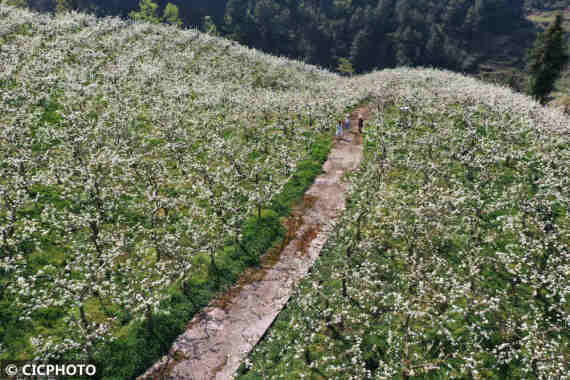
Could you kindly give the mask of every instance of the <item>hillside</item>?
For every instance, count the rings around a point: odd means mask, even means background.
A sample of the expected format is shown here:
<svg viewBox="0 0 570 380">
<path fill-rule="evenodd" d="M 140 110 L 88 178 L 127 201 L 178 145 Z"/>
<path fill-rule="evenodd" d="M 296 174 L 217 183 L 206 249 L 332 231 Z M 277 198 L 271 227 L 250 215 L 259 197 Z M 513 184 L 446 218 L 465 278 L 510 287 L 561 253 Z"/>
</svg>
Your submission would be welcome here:
<svg viewBox="0 0 570 380">
<path fill-rule="evenodd" d="M 269 53 L 301 60 L 335 70 L 343 60 L 348 60 L 356 73 L 397 66 L 433 66 L 463 72 L 477 73 L 488 68 L 524 68 L 525 49 L 530 48 L 536 35 L 533 25 L 524 18 L 525 2 L 521 0 L 474 1 L 470 0 L 424 0 L 420 1 L 400 0 L 306 1 L 276 1 L 226 0 L 185 2 L 173 0 L 156 0 L 157 16 L 162 15 L 168 3 L 178 6 L 181 23 L 187 27 L 199 27 L 206 30 L 206 16 L 215 23 L 217 32 L 250 47 Z M 59 4 L 67 4 L 68 8 L 105 15 L 126 17 L 140 5 L 138 0 L 117 1 L 59 0 Z M 37 9 L 54 10 L 58 0 L 11 0 L 26 4 Z"/>
<path fill-rule="evenodd" d="M 347 200 L 347 209 L 313 268 L 266 335 L 241 368 L 239 379 L 383 379 L 387 378 L 404 379 L 521 379 L 568 378 L 569 333 L 570 217 L 570 121 L 551 111 L 535 108 L 532 101 L 506 90 L 453 74 L 436 71 L 403 69 L 379 72 L 355 79 L 360 83 L 374 83 L 377 97 L 369 103 L 375 113 L 365 129 L 365 158 L 359 171 L 347 178 L 352 190 Z"/>
<path fill-rule="evenodd" d="M 104 363 L 108 378 L 131 378 L 141 373 L 166 351 L 188 322 L 217 292 L 228 286 L 282 236 L 280 221 L 320 171 L 329 149 L 335 121 L 358 104 L 367 103 L 377 110 L 366 136 L 366 158 L 359 172 L 350 179 L 352 204 L 328 250 L 343 253 L 348 243 L 367 264 L 342 259 L 333 273 L 353 273 L 352 279 L 368 278 L 383 291 L 371 291 L 366 283 L 348 284 L 347 292 L 376 302 L 392 278 L 402 279 L 383 301 L 393 320 L 396 330 L 361 334 L 383 342 L 402 328 L 397 323 L 408 313 L 418 320 L 420 330 L 475 297 L 496 321 L 490 352 L 516 335 L 509 324 L 527 321 L 523 333 L 526 353 L 543 347 L 545 355 L 567 354 L 568 335 L 560 324 L 568 320 L 567 290 L 569 229 L 568 118 L 510 90 L 439 70 L 401 68 L 347 79 L 304 63 L 271 56 L 194 30 L 89 16 L 78 12 L 50 17 L 0 4 L 0 359 L 96 359 Z M 338 294 L 340 280 L 333 276 L 325 281 L 334 302 L 328 311 L 308 323 L 320 339 L 328 335 L 316 326 L 337 326 L 337 315 L 353 315 Z M 306 335 L 293 346 L 310 357 L 308 364 L 291 360 L 297 371 L 307 371 L 311 361 L 320 362 L 326 346 Z M 364 347 L 348 323 L 330 348 L 339 354 Z M 416 310 L 418 296 L 407 286 L 420 277 L 430 290 L 420 303 L 439 302 L 440 311 Z M 457 287 L 445 307 L 441 304 L 441 277 L 430 277 L 430 268 L 446 274 Z M 467 289 L 463 255 L 479 270 L 475 288 Z M 426 262 L 411 275 L 406 260 L 416 260 L 416 252 Z M 401 368 L 392 362 L 372 357 L 371 367 Z M 498 305 L 506 305 L 513 318 L 494 314 Z M 328 269 L 319 263 L 311 276 L 327 276 Z M 363 243 L 353 243 L 356 222 L 361 223 L 359 238 Z M 351 321 L 373 326 L 381 319 L 367 319 Z M 545 338 L 559 339 L 559 346 L 545 346 Z M 434 241 L 428 232 L 435 229 L 442 240 Z M 299 292 L 310 292 L 311 277 Z M 455 333 L 465 339 L 470 336 L 465 330 Z M 430 255 L 436 246 L 443 254 Z M 283 320 L 293 313 L 288 306 Z"/>
<path fill-rule="evenodd" d="M 175 0 L 155 0 L 156 11 L 148 11 L 151 0 L 144 0 L 146 10 L 142 17 L 148 20 L 174 22 L 167 15 L 176 15 L 181 25 L 209 30 L 253 48 L 276 55 L 285 56 L 345 73 L 361 73 L 389 67 L 408 66 L 437 67 L 474 75 L 488 82 L 506 84 L 521 92 L 526 92 L 528 79 L 526 75 L 526 54 L 544 24 L 552 19 L 555 12 L 568 11 L 570 4 L 567 0 L 543 1 L 526 0 L 474 1 L 468 0 L 455 1 L 363 0 L 353 1 L 297 2 L 230 0 L 179 2 Z M 102 16 L 109 15 L 127 17 L 143 3 L 136 0 L 121 1 L 63 0 L 4 0 L 5 2 L 24 5 L 44 11 L 52 11 L 61 6 Z M 566 81 L 561 80 L 553 96 L 563 105 L 568 103 Z"/>
<path fill-rule="evenodd" d="M 164 341 L 179 335 L 188 319 L 218 291 L 233 281 L 245 267 L 258 263 L 258 258 L 281 234 L 279 219 L 320 170 L 330 144 L 329 123 L 346 108 L 359 100 L 359 89 L 345 86 L 338 76 L 305 64 L 269 56 L 196 31 L 75 14 L 54 17 L 0 5 L 0 252 L 1 256 L 0 359 L 105 357 L 105 363 L 126 378 L 143 370 L 165 350 Z"/>
</svg>

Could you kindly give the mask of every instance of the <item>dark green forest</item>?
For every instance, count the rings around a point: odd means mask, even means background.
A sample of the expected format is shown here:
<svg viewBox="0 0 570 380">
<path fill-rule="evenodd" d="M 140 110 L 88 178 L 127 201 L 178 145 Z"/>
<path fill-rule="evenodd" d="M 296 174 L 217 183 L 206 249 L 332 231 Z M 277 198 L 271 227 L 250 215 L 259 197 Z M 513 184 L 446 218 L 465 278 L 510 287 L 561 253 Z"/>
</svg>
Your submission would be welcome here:
<svg viewBox="0 0 570 380">
<path fill-rule="evenodd" d="M 208 15 L 214 23 L 219 34 L 268 53 L 299 59 L 331 69 L 340 69 L 347 73 L 360 73 L 383 68 L 405 65 L 441 67 L 464 72 L 480 72 L 482 65 L 523 68 L 526 49 L 530 48 L 536 36 L 536 29 L 525 17 L 525 13 L 533 9 L 562 9 L 569 5 L 568 0 L 325 0 L 157 0 L 158 12 L 163 12 L 168 2 L 177 6 L 182 24 L 187 27 L 205 28 L 204 21 Z M 65 2 L 70 8 L 102 15 L 119 15 L 127 18 L 130 12 L 137 9 L 139 0 L 27 0 L 29 7 L 47 11 L 55 11 L 57 2 Z"/>
</svg>

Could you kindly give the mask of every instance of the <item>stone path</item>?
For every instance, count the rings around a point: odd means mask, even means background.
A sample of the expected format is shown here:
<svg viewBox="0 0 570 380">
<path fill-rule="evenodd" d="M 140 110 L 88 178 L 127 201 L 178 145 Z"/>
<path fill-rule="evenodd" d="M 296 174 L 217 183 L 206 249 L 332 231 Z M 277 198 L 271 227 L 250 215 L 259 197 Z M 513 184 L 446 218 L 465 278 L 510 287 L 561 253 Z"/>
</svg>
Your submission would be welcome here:
<svg viewBox="0 0 570 380">
<path fill-rule="evenodd" d="M 157 379 L 218 380 L 231 379 L 241 363 L 266 331 L 287 302 L 299 280 L 304 277 L 325 244 L 333 224 L 345 207 L 345 189 L 341 179 L 344 173 L 357 168 L 362 158 L 361 137 L 358 133 L 357 118 L 359 112 L 367 119 L 367 108 L 360 108 L 351 114 L 351 131 L 335 143 L 323 168 L 324 173 L 317 177 L 311 188 L 306 192 L 303 205 L 296 208 L 287 222 L 288 234 L 282 247 L 269 252 L 262 258 L 260 267 L 248 270 L 237 283 L 225 294 L 214 300 L 190 321 L 185 332 L 177 338 L 169 352 L 143 375 L 138 380 Z"/>
</svg>

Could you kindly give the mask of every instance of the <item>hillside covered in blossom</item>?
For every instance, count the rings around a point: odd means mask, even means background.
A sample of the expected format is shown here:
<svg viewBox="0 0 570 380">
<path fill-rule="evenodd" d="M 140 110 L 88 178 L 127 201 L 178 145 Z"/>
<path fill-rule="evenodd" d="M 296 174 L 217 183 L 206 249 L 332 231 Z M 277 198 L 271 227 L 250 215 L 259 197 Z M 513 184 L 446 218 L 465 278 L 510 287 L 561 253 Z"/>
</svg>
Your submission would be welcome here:
<svg viewBox="0 0 570 380">
<path fill-rule="evenodd" d="M 353 379 L 506 379 L 568 379 L 569 332 L 570 218 L 570 121 L 556 112 L 538 107 L 526 97 L 458 75 L 430 70 L 398 70 L 378 72 L 354 80 L 373 84 L 374 98 L 368 101 L 374 112 L 365 131 L 365 157 L 360 169 L 347 179 L 351 187 L 346 210 L 309 276 L 303 281 L 262 341 L 242 366 L 240 379 L 272 378 Z"/>
<path fill-rule="evenodd" d="M 312 272 L 240 371 L 244 378 L 458 378 L 535 378 L 564 377 L 568 372 L 568 292 L 570 229 L 570 120 L 558 111 L 544 108 L 526 96 L 446 71 L 400 68 L 347 78 L 298 62 L 268 55 L 195 30 L 70 13 L 53 16 L 0 5 L 0 359 L 92 359 L 104 364 L 107 378 L 135 378 L 166 352 L 188 321 L 219 291 L 228 286 L 284 234 L 280 222 L 321 169 L 332 142 L 336 120 L 358 105 L 368 104 L 372 112 L 364 131 L 365 158 L 360 169 L 345 179 L 350 183 L 349 205 Z"/>
</svg>

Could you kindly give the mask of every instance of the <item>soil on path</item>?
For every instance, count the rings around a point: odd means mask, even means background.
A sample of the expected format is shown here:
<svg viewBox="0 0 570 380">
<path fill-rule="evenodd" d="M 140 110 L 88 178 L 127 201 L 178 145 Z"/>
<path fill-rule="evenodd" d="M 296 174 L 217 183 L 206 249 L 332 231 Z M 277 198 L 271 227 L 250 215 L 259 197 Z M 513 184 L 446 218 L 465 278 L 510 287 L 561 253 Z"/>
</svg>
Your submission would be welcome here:
<svg viewBox="0 0 570 380">
<path fill-rule="evenodd" d="M 345 187 L 341 180 L 344 173 L 357 168 L 362 158 L 362 138 L 358 132 L 358 113 L 366 120 L 368 115 L 367 109 L 363 106 L 351 114 L 351 132 L 346 131 L 343 138 L 337 139 L 323 167 L 324 172 L 316 178 L 314 183 L 305 195 L 303 204 L 295 208 L 286 223 L 288 233 L 281 247 L 270 251 L 262 257 L 260 267 L 249 269 L 229 291 L 211 302 L 204 310 L 192 319 L 184 333 L 177 338 L 170 350 L 165 356 L 138 379 L 164 379 L 219 380 L 232 378 L 241 363 L 270 326 L 290 297 L 295 286 L 313 264 L 327 240 L 332 226 L 345 207 Z"/>
</svg>

